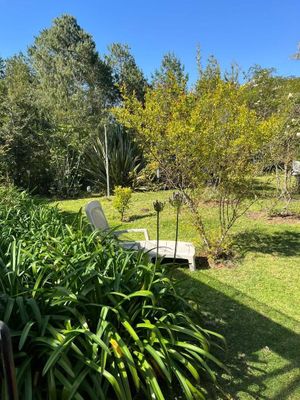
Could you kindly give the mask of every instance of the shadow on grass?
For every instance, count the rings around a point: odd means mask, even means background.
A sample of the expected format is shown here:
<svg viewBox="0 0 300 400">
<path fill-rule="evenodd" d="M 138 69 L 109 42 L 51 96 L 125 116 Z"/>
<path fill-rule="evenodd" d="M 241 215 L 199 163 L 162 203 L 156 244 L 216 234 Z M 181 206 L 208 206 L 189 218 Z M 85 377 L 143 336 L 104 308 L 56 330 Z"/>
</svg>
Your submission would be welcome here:
<svg viewBox="0 0 300 400">
<path fill-rule="evenodd" d="M 263 400 L 295 400 L 300 399 L 300 336 L 292 330 L 266 317 L 271 316 L 296 330 L 300 331 L 299 322 L 264 304 L 258 302 L 232 287 L 221 282 L 210 276 L 210 285 L 205 284 L 191 274 L 187 275 L 181 270 L 176 270 L 174 273 L 177 278 L 184 279 L 184 285 L 194 290 L 195 301 L 201 306 L 203 324 L 209 329 L 214 330 L 224 335 L 227 341 L 228 348 L 226 364 L 230 369 L 232 376 L 224 375 L 221 381 L 222 389 L 231 395 L 232 399 Z M 258 231 L 250 231 L 236 236 L 240 252 L 244 254 L 248 251 L 267 253 L 277 253 L 287 256 L 293 256 L 300 255 L 300 233 L 286 231 L 269 234 Z M 77 212 L 61 212 L 65 219 L 70 223 L 76 218 Z M 219 358 L 224 360 L 224 353 L 220 353 Z M 251 308 L 241 303 L 251 304 Z M 196 275 L 201 278 L 201 271 Z M 262 314 L 255 310 L 262 310 Z"/>
<path fill-rule="evenodd" d="M 150 212 L 152 213 L 140 214 L 131 215 L 129 218 L 129 220 L 130 222 L 138 220 L 156 215 L 154 212 Z"/>
<path fill-rule="evenodd" d="M 274 183 L 270 182 L 265 182 L 256 180 L 254 183 L 254 186 L 255 190 L 259 191 L 270 192 L 267 194 L 274 195 L 275 192 L 276 194 L 276 190 L 274 187 Z"/>
<path fill-rule="evenodd" d="M 296 330 L 300 328 L 299 322 L 251 298 L 232 287 L 222 283 L 210 276 L 211 287 L 178 269 L 175 273 L 176 278 L 184 279 L 184 285 L 194 289 L 194 297 L 203 310 L 203 323 L 209 329 L 217 331 L 225 336 L 228 347 L 227 358 L 224 363 L 230 368 L 231 377 L 224 375 L 221 381 L 221 386 L 224 391 L 232 396 L 231 399 L 274 400 L 300 399 L 300 335 L 265 316 L 270 314 Z M 239 302 L 238 299 L 244 300 L 247 304 L 251 304 L 251 308 Z M 224 353 L 219 353 L 220 359 L 224 359 Z M 256 311 L 256 309 L 263 310 L 264 315 Z M 282 375 L 290 376 L 288 382 Z M 277 354 L 284 360 L 279 360 Z"/>
<path fill-rule="evenodd" d="M 60 213 L 63 218 L 64 222 L 69 225 L 73 225 L 80 217 L 80 213 L 79 212 L 63 211 L 60 210 Z M 82 216 L 86 219 L 84 211 L 82 211 Z"/>
<path fill-rule="evenodd" d="M 247 252 L 256 252 L 266 254 L 275 254 L 283 256 L 300 256 L 300 231 L 296 232 L 289 230 L 274 232 L 270 233 L 262 232 L 258 230 L 250 230 L 235 235 L 234 240 L 236 244 L 236 248 L 238 253 L 243 257 Z"/>
</svg>

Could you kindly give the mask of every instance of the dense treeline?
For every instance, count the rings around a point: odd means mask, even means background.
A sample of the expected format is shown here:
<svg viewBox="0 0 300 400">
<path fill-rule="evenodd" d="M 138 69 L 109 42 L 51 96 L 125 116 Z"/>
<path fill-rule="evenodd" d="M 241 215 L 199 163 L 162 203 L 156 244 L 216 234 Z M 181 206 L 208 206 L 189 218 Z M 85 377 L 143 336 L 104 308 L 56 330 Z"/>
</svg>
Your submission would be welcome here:
<svg viewBox="0 0 300 400">
<path fill-rule="evenodd" d="M 2 179 L 11 181 L 18 186 L 31 189 L 39 193 L 54 193 L 59 195 L 68 196 L 76 193 L 85 186 L 91 174 L 87 171 L 86 154 L 91 155 L 93 145 L 102 133 L 104 123 L 110 122 L 109 126 L 113 125 L 108 112 L 110 107 L 120 103 L 122 99 L 119 88 L 121 85 L 128 88 L 128 93 L 136 92 L 142 97 L 147 82 L 135 62 L 128 47 L 117 44 L 112 45 L 109 53 L 105 58 L 101 58 L 95 48 L 95 44 L 91 36 L 82 30 L 73 17 L 65 15 L 54 20 L 52 27 L 42 31 L 28 50 L 27 56 L 20 54 L 1 62 L 0 87 L 0 158 Z M 116 142 L 116 129 L 108 129 L 110 135 L 114 137 L 109 142 Z M 130 134 L 121 137 L 132 149 Z M 137 157 L 136 163 L 140 164 L 141 160 Z"/>
<path fill-rule="evenodd" d="M 93 183 L 97 191 L 105 188 L 104 141 L 103 135 L 104 125 L 108 127 L 109 156 L 111 164 L 112 184 L 137 186 L 145 162 L 141 149 L 135 142 L 135 130 L 131 128 L 126 129 L 118 125 L 111 113 L 112 107 L 122 107 L 128 98 L 135 98 L 143 108 L 147 97 L 152 90 L 170 87 L 170 82 L 175 82 L 183 93 L 196 93 L 199 99 L 214 89 L 219 79 L 224 83 L 243 87 L 243 98 L 250 110 L 254 110 L 259 120 L 266 120 L 272 116 L 280 115 L 281 119 L 269 143 L 272 149 L 265 158 L 267 165 L 288 166 L 295 157 L 297 144 L 294 139 L 298 115 L 296 94 L 300 91 L 300 79 L 275 77 L 273 70 L 253 67 L 241 85 L 238 67 L 222 75 L 219 64 L 214 58 L 210 58 L 204 71 L 199 65 L 199 79 L 193 88 L 188 88 L 188 77 L 181 62 L 171 53 L 164 56 L 160 68 L 154 72 L 151 82 L 147 81 L 142 71 L 137 65 L 128 45 L 112 44 L 104 56 L 99 55 L 92 37 L 81 28 L 74 17 L 64 15 L 54 20 L 50 28 L 44 30 L 37 36 L 25 55 L 21 54 L 0 61 L 0 157 L 1 179 L 41 194 L 52 194 L 68 197 L 77 194 Z M 159 103 L 162 121 L 170 104 L 165 96 L 163 104 Z M 148 176 L 157 165 L 149 163 L 143 175 Z M 283 134 L 294 124 L 293 135 Z M 284 152 L 288 147 L 289 155 Z"/>
</svg>

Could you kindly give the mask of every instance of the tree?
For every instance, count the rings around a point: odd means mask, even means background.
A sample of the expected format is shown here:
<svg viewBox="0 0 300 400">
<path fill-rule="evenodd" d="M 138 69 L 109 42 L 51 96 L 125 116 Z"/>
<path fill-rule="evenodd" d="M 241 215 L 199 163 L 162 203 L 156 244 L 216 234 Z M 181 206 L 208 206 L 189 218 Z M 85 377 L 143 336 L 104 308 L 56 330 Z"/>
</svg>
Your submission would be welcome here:
<svg viewBox="0 0 300 400">
<path fill-rule="evenodd" d="M 251 109 L 255 110 L 258 116 L 262 119 L 266 119 L 278 111 L 278 107 L 280 106 L 283 86 L 282 79 L 274 76 L 275 70 L 274 68 L 263 68 L 258 65 L 256 65 L 250 68 L 246 77 L 247 81 L 245 85 L 245 93 L 248 105 Z"/>
<path fill-rule="evenodd" d="M 220 66 L 217 60 L 213 55 L 208 58 L 207 64 L 205 69 L 203 69 L 200 63 L 200 59 L 198 62 L 198 66 L 199 78 L 196 83 L 195 87 L 195 91 L 198 96 L 201 96 L 206 93 L 215 89 L 221 79 L 221 71 Z"/>
<path fill-rule="evenodd" d="M 59 123 L 77 123 L 84 118 L 85 123 L 88 118 L 92 118 L 95 112 L 99 116 L 101 109 L 111 103 L 114 94 L 110 67 L 101 60 L 95 48 L 95 44 L 91 36 L 80 27 L 74 17 L 68 15 L 64 15 L 53 20 L 53 25 L 48 29 L 43 30 L 29 49 L 30 60 L 37 79 L 37 88 L 41 101 Z"/>
<path fill-rule="evenodd" d="M 115 84 L 118 89 L 119 95 L 122 99 L 122 91 L 129 95 L 135 94 L 139 101 L 143 101 L 146 89 L 148 85 L 143 73 L 141 69 L 138 67 L 134 58 L 130 51 L 130 47 L 126 44 L 114 43 L 109 46 L 109 54 L 105 56 L 107 64 L 111 67 Z"/>
<path fill-rule="evenodd" d="M 82 161 L 85 148 L 90 136 L 96 132 L 98 124 L 106 113 L 107 107 L 113 103 L 115 95 L 110 67 L 100 59 L 91 36 L 80 27 L 74 17 L 68 15 L 64 15 L 53 20 L 53 25 L 48 29 L 43 30 L 29 49 L 30 62 L 35 75 L 35 90 L 38 106 L 48 114 L 49 121 L 52 126 L 52 140 L 50 148 L 50 164 L 53 176 L 52 191 L 64 196 L 69 196 L 76 193 L 80 185 Z"/>
<path fill-rule="evenodd" d="M 299 95 L 290 93 L 282 98 L 278 113 L 278 122 L 276 127 L 273 131 L 270 140 L 267 144 L 265 155 L 265 165 L 274 165 L 276 170 L 277 190 L 277 196 L 279 200 L 283 200 L 284 204 L 281 214 L 283 215 L 288 213 L 288 207 L 292 198 L 292 162 L 298 159 L 300 151 L 300 139 L 297 134 L 300 130 L 300 110 Z"/>
<path fill-rule="evenodd" d="M 5 140 L 3 136 L 3 127 L 6 121 L 5 103 L 7 95 L 7 92 L 5 83 L 4 79 L 5 73 L 4 61 L 0 58 L 0 179 L 3 179 L 7 173 L 6 152 L 6 145 Z"/>
<path fill-rule="evenodd" d="M 34 101 L 33 84 L 34 78 L 26 59 L 22 54 L 11 58 L 6 61 L 5 75 L 1 81 L 2 90 L 0 112 L 0 134 L 2 166 L 2 172 L 10 178 L 16 185 L 31 189 L 37 189 L 41 192 L 45 191 L 45 186 L 50 183 L 46 181 L 49 156 L 45 142 L 47 139 L 46 131 L 50 128 Z"/>
<path fill-rule="evenodd" d="M 296 53 L 291 57 L 297 60 L 299 60 L 300 58 L 300 41 L 298 44 L 298 45 L 297 53 Z"/>
<path fill-rule="evenodd" d="M 256 65 L 249 70 L 248 81 L 245 85 L 245 90 L 246 100 L 250 108 L 253 109 L 261 120 L 265 120 L 272 116 L 277 116 L 277 122 L 274 127 L 270 140 L 262 150 L 261 155 L 263 162 L 264 169 L 267 171 L 274 169 L 276 173 L 277 191 L 277 198 L 284 201 L 284 205 L 282 213 L 286 213 L 292 194 L 292 164 L 299 154 L 299 138 L 295 135 L 299 129 L 299 101 L 298 96 L 300 85 L 300 80 L 296 78 L 285 78 L 274 76 L 275 69 L 271 68 L 263 68 Z"/>
<path fill-rule="evenodd" d="M 152 83 L 154 87 L 161 86 L 159 85 L 166 86 L 172 85 L 172 82 L 175 81 L 181 88 L 185 89 L 188 81 L 188 74 L 186 74 L 184 70 L 184 66 L 181 62 L 175 55 L 174 53 L 166 53 L 163 57 L 161 64 L 160 69 L 155 71 L 152 78 Z"/>
<path fill-rule="evenodd" d="M 0 57 L 0 79 L 3 79 L 5 74 L 5 64 L 4 60 Z"/>
<path fill-rule="evenodd" d="M 183 193 L 194 216 L 195 224 L 208 251 L 216 259 L 224 254 L 228 233 L 236 221 L 249 207 L 248 197 L 253 195 L 254 173 L 256 169 L 255 156 L 261 147 L 269 137 L 274 120 L 259 121 L 254 111 L 250 110 L 245 101 L 244 88 L 231 82 L 227 82 L 214 74 L 211 82 L 204 73 L 204 82 L 198 82 L 197 86 L 202 88 L 200 97 L 197 91 L 186 92 L 182 84 L 174 80 L 166 87 L 159 85 L 147 91 L 144 106 L 135 98 L 126 98 L 125 108 L 116 108 L 114 112 L 120 122 L 134 129 L 138 134 L 137 138 L 143 146 L 149 161 L 155 162 L 173 184 Z M 205 223 L 202 212 L 199 208 L 200 193 L 209 184 L 213 184 L 219 211 L 219 230 L 216 236 L 211 236 Z"/>
</svg>

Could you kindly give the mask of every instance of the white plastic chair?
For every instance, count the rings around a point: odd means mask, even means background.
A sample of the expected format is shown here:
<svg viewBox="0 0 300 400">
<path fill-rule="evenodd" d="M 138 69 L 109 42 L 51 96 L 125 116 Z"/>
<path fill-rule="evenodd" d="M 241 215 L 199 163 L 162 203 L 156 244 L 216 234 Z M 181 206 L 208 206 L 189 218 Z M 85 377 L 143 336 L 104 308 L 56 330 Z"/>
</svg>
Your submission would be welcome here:
<svg viewBox="0 0 300 400">
<path fill-rule="evenodd" d="M 147 229 L 143 228 L 132 228 L 128 229 L 115 231 L 113 233 L 118 236 L 124 233 L 133 232 L 139 232 L 144 234 L 145 240 L 141 241 L 120 242 L 121 246 L 128 249 L 141 250 L 146 251 L 149 255 L 151 259 L 155 259 L 157 252 L 157 244 L 156 240 L 150 240 Z M 97 201 L 91 201 L 86 205 L 85 210 L 87 216 L 90 223 L 94 229 L 100 229 L 106 231 L 110 229 L 106 218 L 100 203 Z M 178 241 L 177 244 L 176 259 L 183 259 L 188 261 L 190 270 L 195 271 L 195 246 L 191 243 Z M 173 258 L 175 247 L 175 241 L 168 241 L 160 240 L 158 252 L 159 257 L 169 258 Z"/>
</svg>

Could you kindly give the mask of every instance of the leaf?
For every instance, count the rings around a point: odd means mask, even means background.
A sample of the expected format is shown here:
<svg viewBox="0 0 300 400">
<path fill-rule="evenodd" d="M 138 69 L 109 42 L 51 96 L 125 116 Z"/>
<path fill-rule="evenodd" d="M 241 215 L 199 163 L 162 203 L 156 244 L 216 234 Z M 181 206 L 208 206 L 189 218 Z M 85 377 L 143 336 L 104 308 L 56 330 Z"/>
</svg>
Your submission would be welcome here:
<svg viewBox="0 0 300 400">
<path fill-rule="evenodd" d="M 56 349 L 52 352 L 45 365 L 43 369 L 42 374 L 45 375 L 49 369 L 53 367 L 63 352 L 66 351 L 74 339 L 74 337 L 78 336 L 78 333 L 74 333 L 76 334 L 71 334 L 65 337 L 65 338 L 62 343 L 59 343 L 56 347 Z"/>
<path fill-rule="evenodd" d="M 26 324 L 29 318 L 25 308 L 24 302 L 24 298 L 20 296 L 19 295 L 16 299 L 16 302 L 19 308 L 19 314 L 22 321 L 22 323 Z"/>
<path fill-rule="evenodd" d="M 136 366 L 132 355 L 128 347 L 125 343 L 121 338 L 117 332 L 114 333 L 115 338 L 121 349 L 123 357 L 125 357 L 127 364 L 128 367 L 131 373 L 136 389 L 139 390 L 140 388 L 140 382 Z"/>
<path fill-rule="evenodd" d="M 180 372 L 178 368 L 174 368 L 174 372 L 179 382 L 183 392 L 187 400 L 194 400 L 194 395 L 193 397 L 192 393 L 190 389 L 190 385 L 186 382 L 188 382 L 188 378 L 187 380 L 184 375 Z M 203 400 L 205 400 L 204 397 Z"/>
<path fill-rule="evenodd" d="M 24 396 L 24 400 L 32 400 L 32 388 L 33 390 L 32 373 L 31 368 L 27 368 L 26 372 L 25 385 Z"/>
<path fill-rule="evenodd" d="M 200 377 L 196 369 L 184 356 L 173 349 L 169 349 L 170 354 L 175 358 L 181 363 L 185 366 L 184 367 L 188 369 L 188 370 L 197 382 L 201 381 L 200 380 Z"/>
<path fill-rule="evenodd" d="M 18 350 L 19 349 L 20 351 L 23 347 L 24 343 L 25 343 L 31 328 L 34 324 L 34 322 L 28 322 L 23 329 L 19 342 Z"/>
<path fill-rule="evenodd" d="M 57 369 L 56 370 L 55 368 L 54 373 L 58 380 L 61 384 L 63 387 L 63 391 L 65 390 L 69 393 L 72 387 L 72 386 L 71 382 L 68 381 L 61 372 Z M 86 400 L 78 393 L 76 393 L 74 397 L 75 400 Z"/>
<path fill-rule="evenodd" d="M 161 371 L 165 376 L 167 379 L 170 384 L 172 380 L 172 379 L 170 374 L 164 362 L 163 358 L 162 353 L 156 350 L 151 346 L 148 344 L 145 345 L 145 350 L 151 355 L 157 364 Z"/>
<path fill-rule="evenodd" d="M 186 349 L 195 351 L 195 352 L 203 355 L 212 361 L 221 368 L 225 370 L 229 373 L 229 371 L 226 367 L 226 366 L 210 353 L 198 347 L 186 342 L 176 342 L 175 344 Z"/>
<path fill-rule="evenodd" d="M 52 369 L 50 369 L 47 375 L 48 385 L 48 390 L 49 400 L 57 400 L 57 392 L 55 380 L 54 374 Z"/>
<path fill-rule="evenodd" d="M 152 292 L 148 290 L 139 290 L 141 291 L 137 291 L 132 293 L 127 296 L 130 298 L 139 297 L 143 297 L 152 298 L 150 299 L 154 300 L 154 296 Z"/>
<path fill-rule="evenodd" d="M 32 299 L 28 299 L 27 302 L 31 308 L 33 312 L 37 322 L 40 328 L 42 323 L 42 318 L 40 310 L 35 299 L 31 298 Z"/>
<path fill-rule="evenodd" d="M 6 304 L 4 318 L 3 316 L 3 321 L 7 324 L 9 324 L 10 316 L 11 318 L 13 308 L 15 303 L 15 299 L 9 297 Z"/>
<path fill-rule="evenodd" d="M 122 390 L 119 383 L 115 377 L 110 373 L 106 370 L 103 371 L 103 376 L 107 379 L 113 388 L 119 400 L 124 400 L 125 397 L 126 399 L 124 391 Z"/>
<path fill-rule="evenodd" d="M 89 372 L 90 371 L 86 368 L 84 369 L 83 369 L 79 375 L 77 373 L 76 379 L 72 386 L 71 386 L 68 398 L 68 400 L 72 400 L 73 399 L 76 392 L 79 387 L 83 381 L 86 377 Z"/>
<path fill-rule="evenodd" d="M 70 377 L 75 378 L 75 376 L 71 362 L 65 354 L 62 354 L 60 358 L 58 360 L 58 366 L 59 364 Z"/>
<path fill-rule="evenodd" d="M 127 320 L 122 320 L 121 322 L 122 324 L 130 335 L 138 345 L 139 346 L 142 351 L 144 347 L 139 337 L 133 328 Z"/>
<path fill-rule="evenodd" d="M 153 391 L 154 396 L 155 395 L 157 400 L 165 400 L 165 397 L 164 397 L 157 380 L 155 375 L 151 366 L 147 361 L 145 357 L 142 353 L 136 351 L 133 353 L 137 356 L 140 368 L 145 377 L 147 382 L 150 386 Z"/>
</svg>

